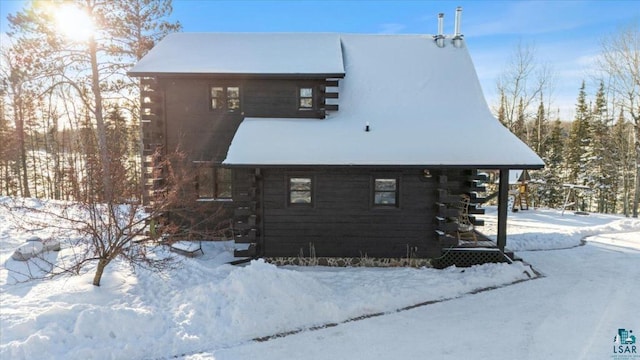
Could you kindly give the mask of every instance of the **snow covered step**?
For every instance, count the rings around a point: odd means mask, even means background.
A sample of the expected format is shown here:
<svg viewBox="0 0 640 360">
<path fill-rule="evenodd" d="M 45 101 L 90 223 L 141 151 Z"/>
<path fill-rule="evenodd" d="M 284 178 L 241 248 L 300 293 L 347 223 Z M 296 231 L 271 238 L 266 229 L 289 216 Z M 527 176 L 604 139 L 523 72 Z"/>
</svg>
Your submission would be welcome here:
<svg viewBox="0 0 640 360">
<path fill-rule="evenodd" d="M 252 257 L 256 256 L 257 251 L 257 247 L 255 243 L 251 243 L 247 249 L 243 250 L 234 250 L 234 257 Z"/>
</svg>

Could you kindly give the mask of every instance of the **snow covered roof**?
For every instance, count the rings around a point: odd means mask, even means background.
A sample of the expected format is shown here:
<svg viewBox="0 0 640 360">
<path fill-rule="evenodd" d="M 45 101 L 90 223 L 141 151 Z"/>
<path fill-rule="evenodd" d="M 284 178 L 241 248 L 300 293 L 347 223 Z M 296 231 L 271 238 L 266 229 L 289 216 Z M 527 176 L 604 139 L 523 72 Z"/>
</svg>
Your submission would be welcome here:
<svg viewBox="0 0 640 360">
<path fill-rule="evenodd" d="M 340 77 L 344 74 L 340 38 L 339 34 L 319 33 L 173 33 L 168 35 L 161 41 L 128 72 L 132 76 L 143 76 L 163 74 L 265 74 L 270 75 L 313 74 Z"/>
<path fill-rule="evenodd" d="M 234 137 L 224 164 L 231 165 L 342 165 L 469 166 L 488 167 L 537 168 L 543 166 L 543 161 L 525 144 L 503 126 L 491 113 L 484 98 L 475 69 L 463 40 L 460 47 L 454 47 L 448 38 L 444 48 L 437 47 L 431 35 L 370 35 L 342 34 L 333 36 L 341 42 L 345 76 L 339 85 L 339 111 L 330 113 L 326 119 L 245 118 Z M 312 41 L 316 35 L 302 33 Z M 371 131 L 364 131 L 368 122 Z"/>
</svg>

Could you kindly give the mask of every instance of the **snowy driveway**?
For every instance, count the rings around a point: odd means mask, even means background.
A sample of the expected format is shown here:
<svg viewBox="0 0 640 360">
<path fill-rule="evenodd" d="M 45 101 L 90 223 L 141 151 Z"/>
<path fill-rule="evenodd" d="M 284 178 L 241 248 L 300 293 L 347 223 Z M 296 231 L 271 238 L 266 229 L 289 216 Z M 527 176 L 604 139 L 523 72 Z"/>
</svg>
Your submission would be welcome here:
<svg viewBox="0 0 640 360">
<path fill-rule="evenodd" d="M 241 359 L 260 354 L 261 359 L 301 358 L 310 359 L 350 358 L 355 359 L 406 359 L 410 358 L 471 359 L 614 359 L 613 339 L 620 327 L 640 332 L 640 250 L 589 243 L 584 246 L 566 250 L 535 251 L 518 253 L 528 262 L 533 264 L 545 276 L 539 279 L 399 313 L 346 324 L 327 329 L 299 334 L 263 343 L 252 343 L 210 354 L 202 354 L 193 358 Z"/>
</svg>

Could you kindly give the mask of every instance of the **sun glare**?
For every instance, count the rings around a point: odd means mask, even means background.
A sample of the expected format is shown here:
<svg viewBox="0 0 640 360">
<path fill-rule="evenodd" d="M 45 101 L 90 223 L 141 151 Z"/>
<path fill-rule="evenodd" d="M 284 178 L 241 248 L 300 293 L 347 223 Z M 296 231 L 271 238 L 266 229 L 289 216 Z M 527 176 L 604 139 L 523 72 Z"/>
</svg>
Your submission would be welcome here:
<svg viewBox="0 0 640 360">
<path fill-rule="evenodd" d="M 55 10 L 55 19 L 57 31 L 66 38 L 70 40 L 79 42 L 88 40 L 95 33 L 95 27 L 91 18 L 87 13 L 76 7 L 70 4 L 68 5 L 62 5 Z"/>
</svg>

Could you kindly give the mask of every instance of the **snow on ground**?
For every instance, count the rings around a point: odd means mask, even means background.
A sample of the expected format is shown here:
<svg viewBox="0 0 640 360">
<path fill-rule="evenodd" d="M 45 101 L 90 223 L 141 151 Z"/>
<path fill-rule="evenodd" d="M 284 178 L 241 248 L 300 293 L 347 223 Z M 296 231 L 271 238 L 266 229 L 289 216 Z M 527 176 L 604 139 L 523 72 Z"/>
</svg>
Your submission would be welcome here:
<svg viewBox="0 0 640 360">
<path fill-rule="evenodd" d="M 310 331 L 262 343 L 248 342 L 236 347 L 185 357 L 190 360 L 197 359 L 231 360 L 258 357 L 263 360 L 290 359 L 470 359 L 507 360 L 575 359 L 588 360 L 636 359 L 640 356 L 618 357 L 613 352 L 613 339 L 619 328 L 631 329 L 636 336 L 640 328 L 640 318 L 638 310 L 640 267 L 640 252 L 626 249 L 603 249 L 597 246 L 588 245 L 564 250 L 524 252 L 519 254 L 544 273 L 544 277 L 494 290 L 461 297 L 453 300 L 317 331 Z"/>
<path fill-rule="evenodd" d="M 517 252 L 545 277 L 471 295 L 475 291 L 528 279 L 534 273 L 526 264 L 489 264 L 466 269 L 278 267 L 257 260 L 241 267 L 225 264 L 233 258 L 231 242 L 203 243 L 204 256 L 182 259 L 181 267 L 170 274 L 157 275 L 138 268 L 135 272 L 119 261 L 109 266 L 100 288 L 91 285 L 92 273 L 46 281 L 16 283 L 13 269 L 24 272 L 27 264 L 10 259 L 13 250 L 32 235 L 42 236 L 47 229 L 27 232 L 14 226 L 5 210 L 0 206 L 0 359 L 150 359 L 179 357 L 187 359 L 304 358 L 423 358 L 427 353 L 443 359 L 474 358 L 567 358 L 602 359 L 619 327 L 640 329 L 637 307 L 640 290 L 636 283 L 640 275 L 640 221 L 616 216 L 597 215 L 579 216 L 547 209 L 509 214 L 510 249 L 534 249 L 565 248 L 579 244 L 588 235 L 597 235 L 589 245 L 563 250 Z M 251 339 L 303 329 L 300 333 L 260 343 Z M 51 259 L 63 260 L 69 251 L 62 238 L 62 252 L 50 254 Z M 491 234 L 495 210 L 488 209 L 486 231 Z M 401 312 L 395 310 L 434 300 L 441 302 Z M 379 312 L 386 315 L 342 323 L 347 320 Z M 308 329 L 331 323 L 340 325 L 314 331 Z"/>
<path fill-rule="evenodd" d="M 635 233 L 636 239 L 640 240 L 640 227 L 638 219 L 627 218 L 616 215 L 595 214 L 583 215 L 577 215 L 569 210 L 562 213 L 553 209 L 536 209 L 531 210 L 508 213 L 508 240 L 507 247 L 514 251 L 562 249 L 577 246 L 588 237 L 593 235 L 617 233 L 630 233 L 633 238 Z M 485 226 L 480 230 L 494 239 L 497 232 L 497 207 L 486 207 L 486 215 L 479 217 L 485 220 Z"/>
</svg>

